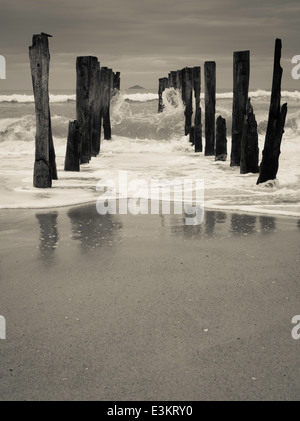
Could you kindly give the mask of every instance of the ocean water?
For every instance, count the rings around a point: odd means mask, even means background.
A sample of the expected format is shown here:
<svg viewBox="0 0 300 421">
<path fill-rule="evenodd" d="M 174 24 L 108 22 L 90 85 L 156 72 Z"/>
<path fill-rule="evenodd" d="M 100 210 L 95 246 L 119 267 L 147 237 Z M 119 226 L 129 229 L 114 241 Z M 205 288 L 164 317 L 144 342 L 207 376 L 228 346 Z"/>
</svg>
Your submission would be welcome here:
<svg viewBox="0 0 300 421">
<path fill-rule="evenodd" d="M 172 88 L 164 92 L 165 109 L 163 113 L 157 114 L 158 96 L 156 90 L 124 90 L 112 100 L 111 109 L 112 141 L 101 140 L 101 150 L 99 156 L 91 160 L 89 164 L 82 165 L 79 173 L 63 171 L 68 127 L 68 122 L 76 118 L 75 92 L 54 92 L 50 94 L 50 105 L 52 120 L 52 127 L 59 180 L 54 180 L 52 189 L 35 189 L 32 185 L 35 143 L 35 121 L 34 102 L 32 92 L 10 92 L 0 93 L 0 187 L 1 199 L 0 208 L 50 208 L 92 202 L 96 203 L 99 193 L 96 189 L 97 183 L 107 180 L 114 180 L 117 186 L 121 171 L 126 171 L 128 180 L 135 179 L 144 180 L 150 186 L 151 180 L 204 180 L 204 206 L 208 209 L 228 209 L 246 212 L 257 212 L 265 214 L 300 216 L 300 92 L 282 91 L 282 102 L 288 102 L 288 113 L 281 148 L 279 167 L 276 183 L 271 185 L 256 186 L 257 174 L 239 175 L 239 168 L 230 168 L 232 92 L 221 92 L 217 93 L 216 114 L 226 118 L 228 158 L 226 162 L 215 162 L 214 157 L 205 157 L 203 153 L 195 153 L 184 133 L 184 109 L 180 98 Z M 258 124 L 260 160 L 266 131 L 270 98 L 270 92 L 260 90 L 249 93 Z M 204 98 L 202 93 L 201 100 L 204 146 Z"/>
</svg>

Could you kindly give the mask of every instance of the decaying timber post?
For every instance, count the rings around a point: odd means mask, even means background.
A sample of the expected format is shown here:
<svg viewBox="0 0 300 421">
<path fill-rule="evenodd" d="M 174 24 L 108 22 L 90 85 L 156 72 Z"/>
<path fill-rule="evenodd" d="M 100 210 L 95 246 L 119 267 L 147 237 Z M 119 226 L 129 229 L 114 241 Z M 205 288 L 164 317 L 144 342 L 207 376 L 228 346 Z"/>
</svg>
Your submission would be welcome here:
<svg viewBox="0 0 300 421">
<path fill-rule="evenodd" d="M 52 136 L 48 86 L 49 78 L 49 66 L 50 58 L 48 38 L 52 35 L 42 33 L 33 35 L 32 44 L 29 48 L 30 65 L 31 71 L 34 97 L 35 101 L 36 123 L 35 161 L 34 166 L 33 183 L 34 187 L 41 188 L 47 188 L 52 186 L 52 179 L 57 179 L 57 175 L 54 146 Z"/>
<path fill-rule="evenodd" d="M 195 152 L 202 152 L 202 134 L 201 111 L 200 103 L 201 83 L 201 70 L 200 66 L 198 66 L 193 68 L 193 84 L 195 100 L 195 108 L 194 131 L 194 138 Z"/>
<path fill-rule="evenodd" d="M 94 98 L 91 91 L 91 81 L 95 74 L 98 67 L 98 61 L 97 57 L 89 56 L 77 57 L 76 64 L 76 73 L 77 77 L 76 82 L 76 119 L 81 128 L 82 135 L 81 158 L 81 163 L 84 164 L 90 161 L 92 153 L 92 130 L 93 124 L 92 111 L 94 106 L 93 102 Z"/>
<path fill-rule="evenodd" d="M 249 98 L 247 102 L 246 110 L 246 114 L 244 118 L 242 137 L 241 144 L 241 150 L 240 173 L 245 174 L 250 172 L 255 173 L 259 173 L 258 162 L 259 154 L 258 141 L 257 124 L 251 103 Z"/>
<path fill-rule="evenodd" d="M 81 137 L 81 132 L 80 127 L 77 121 L 69 121 L 69 126 L 66 151 L 64 169 L 66 171 L 75 171 L 79 172 L 80 170 L 81 145 L 82 144 Z"/>
<path fill-rule="evenodd" d="M 158 97 L 159 95 L 158 108 L 158 113 L 163 112 L 164 106 L 163 102 L 163 98 L 162 96 L 164 91 L 167 87 L 168 83 L 168 78 L 164 77 L 165 78 L 160 78 L 159 80 Z"/>
<path fill-rule="evenodd" d="M 103 121 L 104 137 L 105 140 L 111 140 L 111 134 L 110 111 L 111 88 L 111 76 L 112 70 L 102 66 L 101 71 L 101 88 L 102 102 L 102 106 L 101 113 Z"/>
<path fill-rule="evenodd" d="M 100 62 L 93 60 L 91 69 L 90 82 L 90 101 L 92 133 L 91 134 L 91 156 L 95 157 L 99 154 L 100 150 L 101 124 L 101 81 Z"/>
<path fill-rule="evenodd" d="M 275 44 L 273 75 L 271 98 L 269 112 L 268 122 L 264 146 L 262 154 L 262 161 L 259 169 L 260 173 L 257 182 L 257 184 L 276 179 L 276 177 L 279 165 L 279 159 L 282 136 L 284 132 L 284 128 L 287 111 L 287 104 L 280 105 L 281 99 L 281 82 L 283 70 L 280 64 L 282 43 L 281 44 L 281 39 L 276 39 Z"/>
<path fill-rule="evenodd" d="M 193 69 L 191 68 L 186 67 L 183 71 L 182 76 L 183 80 L 183 84 L 182 88 L 184 97 L 185 111 L 184 110 L 185 118 L 185 135 L 188 135 L 190 131 L 190 128 L 192 124 L 192 118 L 193 110 L 192 106 L 193 78 Z"/>
<path fill-rule="evenodd" d="M 247 51 L 234 52 L 233 57 L 233 97 L 232 120 L 232 138 L 231 159 L 230 166 L 240 166 L 241 150 L 241 144 L 243 128 L 244 116 L 246 113 L 246 106 L 248 97 L 250 66 L 250 53 L 247 49 Z"/>
<path fill-rule="evenodd" d="M 205 91 L 205 156 L 213 156 L 215 153 L 215 114 L 216 92 L 216 63 L 213 61 L 208 61 L 204 63 Z"/>
<path fill-rule="evenodd" d="M 113 78 L 113 92 L 114 94 L 120 91 L 120 72 L 117 72 L 112 75 L 114 75 Z"/>
<path fill-rule="evenodd" d="M 227 157 L 227 147 L 226 126 L 226 120 L 220 115 L 219 115 L 216 121 L 216 138 L 215 157 L 215 161 L 226 161 Z"/>
<path fill-rule="evenodd" d="M 182 91 L 182 70 L 177 70 L 176 73 L 176 88 L 178 91 Z"/>
</svg>

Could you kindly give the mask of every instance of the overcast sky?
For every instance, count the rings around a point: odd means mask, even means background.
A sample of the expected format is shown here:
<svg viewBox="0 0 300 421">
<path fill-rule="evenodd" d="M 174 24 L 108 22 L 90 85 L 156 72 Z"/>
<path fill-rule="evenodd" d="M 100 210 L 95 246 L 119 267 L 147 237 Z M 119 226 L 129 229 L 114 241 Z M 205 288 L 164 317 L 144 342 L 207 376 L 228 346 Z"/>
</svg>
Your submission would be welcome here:
<svg viewBox="0 0 300 421">
<path fill-rule="evenodd" d="M 251 71 L 250 76 L 250 89 L 271 89 L 273 58 L 275 38 L 281 38 L 283 45 L 281 62 L 284 72 L 282 89 L 300 89 L 300 80 L 293 80 L 291 74 L 292 66 L 291 60 L 294 55 L 300 55 L 300 0 L 295 0 L 116 0 L 0 0 L 1 13 L 0 20 L 0 54 L 6 57 L 7 65 L 7 80 L 0 80 L 0 90 L 32 89 L 28 55 L 28 48 L 32 41 L 32 34 L 44 32 L 54 35 L 50 40 L 50 89 L 75 89 L 76 74 L 75 69 L 76 57 L 80 55 L 94 55 L 98 57 L 100 64 L 121 72 L 121 87 L 126 88 L 136 83 L 147 88 L 157 88 L 158 78 L 166 76 L 169 71 L 199 65 L 203 68 L 204 60 L 215 60 L 217 68 L 217 89 L 232 89 L 232 59 L 233 51 L 250 50 Z"/>
</svg>

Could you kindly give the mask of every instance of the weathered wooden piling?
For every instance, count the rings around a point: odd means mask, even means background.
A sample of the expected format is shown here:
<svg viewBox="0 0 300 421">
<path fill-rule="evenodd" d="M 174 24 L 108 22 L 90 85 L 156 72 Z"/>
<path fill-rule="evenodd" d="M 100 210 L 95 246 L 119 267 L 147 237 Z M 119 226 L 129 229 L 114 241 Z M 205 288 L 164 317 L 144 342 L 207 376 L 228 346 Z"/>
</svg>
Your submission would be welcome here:
<svg viewBox="0 0 300 421">
<path fill-rule="evenodd" d="M 216 138 L 215 157 L 215 161 L 226 161 L 227 157 L 227 146 L 226 125 L 226 120 L 220 115 L 219 115 L 216 121 Z"/>
<path fill-rule="evenodd" d="M 35 101 L 36 123 L 35 158 L 33 180 L 34 187 L 41 188 L 47 188 L 52 186 L 52 179 L 57 179 L 57 173 L 53 140 L 52 136 L 48 86 L 49 78 L 49 66 L 50 58 L 48 37 L 52 35 L 42 34 L 33 35 L 32 44 L 29 48 L 30 65 L 32 78 L 33 90 Z"/>
<path fill-rule="evenodd" d="M 94 99 L 94 94 L 91 88 L 94 84 L 95 77 L 98 66 L 98 61 L 97 57 L 89 56 L 77 57 L 76 64 L 76 119 L 81 128 L 82 135 L 81 158 L 81 163 L 84 164 L 90 161 L 92 154 L 92 137 L 93 121 Z"/>
<path fill-rule="evenodd" d="M 186 67 L 183 72 L 182 77 L 183 75 L 183 84 L 184 96 L 185 112 L 184 110 L 185 118 L 185 135 L 188 135 L 190 131 L 190 128 L 192 124 L 192 116 L 193 112 L 192 103 L 193 81 L 193 69 L 191 68 Z"/>
<path fill-rule="evenodd" d="M 69 126 L 66 151 L 64 169 L 66 171 L 75 171 L 80 172 L 81 143 L 81 132 L 80 127 L 77 121 L 69 121 Z"/>
<path fill-rule="evenodd" d="M 177 84 L 177 79 L 176 81 L 177 73 L 176 71 L 171 71 L 168 75 L 168 88 L 175 88 L 176 90 Z"/>
<path fill-rule="evenodd" d="M 244 116 L 243 133 L 242 131 L 241 150 L 240 173 L 245 174 L 250 172 L 255 173 L 259 173 L 258 162 L 259 154 L 258 141 L 257 124 L 251 103 L 249 97 L 248 99 L 246 109 L 246 115 Z"/>
<path fill-rule="evenodd" d="M 113 86 L 113 90 L 115 94 L 117 92 L 120 91 L 120 72 L 115 72 L 117 73 L 114 73 Z"/>
<path fill-rule="evenodd" d="M 176 73 L 176 89 L 180 91 L 182 91 L 182 70 L 177 70 Z"/>
<path fill-rule="evenodd" d="M 200 66 L 198 66 L 193 68 L 193 84 L 195 100 L 195 108 L 194 131 L 194 136 L 195 152 L 202 152 L 203 147 L 202 146 L 202 134 L 201 111 L 200 103 L 201 83 L 201 70 Z"/>
<path fill-rule="evenodd" d="M 278 173 L 280 149 L 287 111 L 287 102 L 280 106 L 281 98 L 281 82 L 283 70 L 280 64 L 282 43 L 281 44 L 281 39 L 276 39 L 275 44 L 273 75 L 272 88 L 269 112 L 268 123 L 265 140 L 264 147 L 262 154 L 262 161 L 259 169 L 260 173 L 257 182 L 257 184 L 276 179 L 277 171 Z"/>
<path fill-rule="evenodd" d="M 91 156 L 95 157 L 99 154 L 100 150 L 101 126 L 101 75 L 100 64 L 97 60 L 97 64 L 95 61 L 92 64 L 91 72 L 90 95 L 91 119 L 92 128 L 91 143 Z"/>
<path fill-rule="evenodd" d="M 204 152 L 206 156 L 213 156 L 215 153 L 215 114 L 216 92 L 216 63 L 213 61 L 208 61 L 204 63 L 205 94 L 205 152 Z"/>
<path fill-rule="evenodd" d="M 190 127 L 189 136 L 189 142 L 193 145 L 195 145 L 195 127 L 193 126 Z"/>
<path fill-rule="evenodd" d="M 103 121 L 104 137 L 104 139 L 109 140 L 111 139 L 111 132 L 110 113 L 110 109 L 111 87 L 111 74 L 112 70 L 107 68 L 108 67 L 102 67 L 101 70 L 101 81 L 102 103 L 102 108 L 101 113 Z"/>
<path fill-rule="evenodd" d="M 245 51 L 233 52 L 233 97 L 232 120 L 232 138 L 231 159 L 230 166 L 239 166 L 241 157 L 241 143 L 243 128 L 244 116 L 246 112 L 246 106 L 248 97 L 250 66 L 250 51 Z"/>
<path fill-rule="evenodd" d="M 162 95 L 164 91 L 167 87 L 168 83 L 168 78 L 164 77 L 165 78 L 160 78 L 159 80 L 158 97 L 159 95 L 158 107 L 158 111 L 159 113 L 162 112 L 164 108 L 163 99 Z"/>
</svg>

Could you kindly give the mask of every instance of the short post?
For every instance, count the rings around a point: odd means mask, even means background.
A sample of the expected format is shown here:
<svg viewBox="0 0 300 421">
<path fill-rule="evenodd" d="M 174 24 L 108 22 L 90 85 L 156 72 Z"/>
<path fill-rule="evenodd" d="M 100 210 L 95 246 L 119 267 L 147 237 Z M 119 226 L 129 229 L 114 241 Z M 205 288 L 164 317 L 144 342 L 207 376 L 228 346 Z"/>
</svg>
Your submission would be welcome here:
<svg viewBox="0 0 300 421">
<path fill-rule="evenodd" d="M 77 121 L 70 121 L 69 124 L 67 143 L 64 168 L 65 171 L 75 171 L 79 172 L 80 170 L 81 143 L 81 134 L 80 127 Z"/>
<path fill-rule="evenodd" d="M 260 172 L 257 182 L 259 184 L 269 180 L 275 180 L 277 175 L 279 164 L 279 159 L 282 136 L 284 132 L 284 128 L 287 111 L 287 104 L 280 105 L 281 95 L 281 82 L 283 70 L 280 64 L 282 43 L 281 44 L 281 39 L 276 39 L 275 44 L 272 90 L 270 103 L 268 123 L 265 140 L 262 161 L 259 168 Z"/>
<path fill-rule="evenodd" d="M 213 61 L 208 61 L 204 63 L 205 91 L 205 156 L 211 156 L 215 155 L 215 114 L 216 92 L 216 63 Z"/>
<path fill-rule="evenodd" d="M 33 90 L 35 101 L 36 125 L 35 154 L 35 158 L 33 180 L 34 187 L 41 188 L 48 188 L 52 186 L 52 179 L 57 179 L 57 173 L 53 140 L 52 136 L 48 86 L 49 76 L 49 67 L 50 57 L 48 39 L 49 35 L 42 33 L 33 35 L 32 44 L 29 48 L 30 65 L 32 78 Z"/>
<path fill-rule="evenodd" d="M 198 66 L 193 68 L 193 84 L 195 100 L 195 109 L 194 132 L 194 136 L 195 152 L 202 152 L 202 134 L 201 111 L 200 103 L 201 83 L 201 70 L 200 66 Z"/>
<path fill-rule="evenodd" d="M 195 145 L 195 127 L 193 126 L 190 127 L 189 138 L 189 142 L 193 145 Z"/>
<path fill-rule="evenodd" d="M 182 91 L 182 70 L 177 70 L 176 73 L 176 89 L 180 91 Z"/>
<path fill-rule="evenodd" d="M 217 117 L 216 124 L 216 140 L 215 157 L 215 161 L 226 161 L 227 157 L 227 147 L 226 126 L 226 121 L 221 115 Z"/>
<path fill-rule="evenodd" d="M 249 98 L 247 102 L 246 111 L 246 115 L 244 116 L 244 120 L 242 136 L 241 145 L 241 150 L 240 173 L 245 174 L 250 172 L 255 173 L 259 173 L 258 162 L 259 154 L 258 141 L 257 124 L 251 103 Z"/>
<path fill-rule="evenodd" d="M 231 159 L 230 166 L 239 166 L 241 157 L 241 141 L 242 137 L 244 116 L 246 113 L 246 106 L 248 97 L 250 66 L 250 52 L 248 51 L 233 52 L 233 97 L 232 120 L 232 138 Z"/>
<path fill-rule="evenodd" d="M 159 95 L 158 108 L 158 113 L 163 112 L 164 107 L 162 94 L 167 87 L 168 82 L 168 78 L 164 77 L 166 78 L 160 78 L 159 80 L 158 97 Z"/>
<path fill-rule="evenodd" d="M 113 89 L 114 93 L 121 91 L 120 90 L 120 72 L 115 72 L 117 73 L 114 73 L 113 85 Z"/>
</svg>

